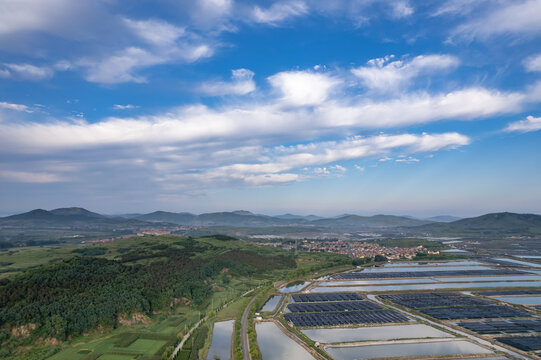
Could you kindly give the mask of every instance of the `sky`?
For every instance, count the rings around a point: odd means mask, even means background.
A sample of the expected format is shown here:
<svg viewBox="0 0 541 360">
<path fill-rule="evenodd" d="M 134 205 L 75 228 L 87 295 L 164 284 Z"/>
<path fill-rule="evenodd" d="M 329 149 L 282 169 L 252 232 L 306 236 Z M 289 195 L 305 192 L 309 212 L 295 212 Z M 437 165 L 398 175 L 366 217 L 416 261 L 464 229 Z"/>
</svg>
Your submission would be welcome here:
<svg viewBox="0 0 541 360">
<path fill-rule="evenodd" d="M 200 212 L 244 210 L 268 214 L 286 213 L 332 215 L 345 213 L 426 216 L 440 215 L 471 216 L 500 211 L 541 214 L 541 0 L 348 0 L 320 1 L 164 0 L 152 1 L 112 0 L 0 0 L 0 216 L 34 209 L 79 206 L 103 213 L 116 214 L 161 210 Z"/>
</svg>

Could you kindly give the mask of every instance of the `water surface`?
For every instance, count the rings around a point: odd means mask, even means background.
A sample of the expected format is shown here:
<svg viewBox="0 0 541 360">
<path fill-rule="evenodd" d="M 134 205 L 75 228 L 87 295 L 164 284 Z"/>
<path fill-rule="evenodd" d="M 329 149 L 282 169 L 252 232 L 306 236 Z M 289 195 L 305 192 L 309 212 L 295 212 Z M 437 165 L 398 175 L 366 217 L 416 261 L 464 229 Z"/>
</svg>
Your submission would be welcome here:
<svg viewBox="0 0 541 360">
<path fill-rule="evenodd" d="M 347 286 L 362 285 L 366 285 L 395 284 L 420 283 L 435 283 L 439 281 L 433 279 L 427 278 L 409 279 L 392 279 L 370 280 L 343 280 L 329 281 L 321 282 L 318 286 Z"/>
<path fill-rule="evenodd" d="M 541 268 L 541 264 L 537 264 L 537 263 L 523 261 L 507 258 L 496 258 L 495 260 L 519 264 L 521 265 L 528 266 L 536 268 Z"/>
<path fill-rule="evenodd" d="M 368 359 L 394 357 L 448 355 L 477 354 L 488 354 L 493 352 L 478 345 L 469 342 L 465 340 L 455 340 L 451 341 L 431 342 L 421 343 L 399 344 L 373 345 L 344 347 L 330 347 L 325 350 L 337 360 L 345 360 Z"/>
<path fill-rule="evenodd" d="M 377 340 L 407 339 L 414 338 L 436 338 L 453 337 L 453 335 L 423 324 L 417 324 L 413 325 L 403 325 L 381 326 L 353 328 L 340 328 L 318 329 L 312 329 L 302 330 L 303 333 L 313 340 L 323 343 L 348 342 L 358 341 Z"/>
<path fill-rule="evenodd" d="M 492 298 L 496 299 L 514 304 L 523 305 L 537 305 L 541 304 L 541 296 L 503 296 L 501 297 L 494 297 Z"/>
<path fill-rule="evenodd" d="M 281 288 L 280 291 L 282 293 L 290 293 L 299 291 L 305 287 L 310 283 L 308 282 L 304 282 L 304 283 L 296 285 L 288 286 L 287 285 Z"/>
<path fill-rule="evenodd" d="M 405 262 L 391 263 L 385 264 L 385 267 L 401 267 L 422 266 L 457 266 L 480 265 L 485 265 L 485 264 L 477 261 L 467 260 L 456 260 L 458 261 L 438 262 Z"/>
<path fill-rule="evenodd" d="M 276 307 L 282 297 L 282 296 L 277 295 L 272 297 L 264 304 L 264 305 L 261 310 L 262 312 L 265 311 L 273 311 Z"/>
<path fill-rule="evenodd" d="M 486 266 L 474 265 L 447 266 L 436 265 L 432 265 L 428 266 L 422 266 L 406 267 L 402 267 L 398 270 L 392 267 L 375 267 L 367 268 L 361 271 L 363 273 L 379 273 L 398 272 L 396 271 L 405 272 L 411 272 L 434 271 L 439 271 L 443 272 L 447 271 L 464 270 L 486 270 L 491 268 Z"/>
<path fill-rule="evenodd" d="M 541 281 L 541 276 L 535 275 L 501 275 L 499 276 L 484 276 L 462 277 L 443 277 L 445 276 L 437 277 L 433 278 L 439 282 L 474 282 L 497 281 Z"/>
<path fill-rule="evenodd" d="M 469 283 L 465 282 L 461 283 L 446 283 L 424 284 L 385 285 L 379 286 L 359 286 L 318 287 L 312 289 L 311 293 L 343 292 L 358 291 L 364 292 L 410 290 L 424 290 L 447 289 L 477 288 L 500 287 L 537 287 L 541 286 L 541 282 L 537 281 L 516 281 L 514 282 L 477 282 Z"/>
<path fill-rule="evenodd" d="M 217 358 L 222 359 L 220 360 L 230 359 L 231 347 L 231 339 L 233 331 L 234 320 L 227 321 L 219 322 L 214 323 L 212 339 L 212 342 L 207 355 L 207 360 L 213 360 Z"/>
<path fill-rule="evenodd" d="M 282 360 L 286 359 L 297 360 L 314 360 L 314 357 L 301 346 L 282 332 L 277 326 L 277 325 L 271 322 L 262 322 L 256 324 L 257 342 L 261 352 L 263 360 Z"/>
</svg>

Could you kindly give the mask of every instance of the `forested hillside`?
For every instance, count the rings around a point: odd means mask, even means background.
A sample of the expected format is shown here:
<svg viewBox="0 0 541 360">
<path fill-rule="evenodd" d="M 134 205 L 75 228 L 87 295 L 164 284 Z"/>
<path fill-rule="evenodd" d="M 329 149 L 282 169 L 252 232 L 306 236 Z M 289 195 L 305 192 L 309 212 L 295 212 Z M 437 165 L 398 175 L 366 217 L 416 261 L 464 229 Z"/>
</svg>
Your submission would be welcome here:
<svg viewBox="0 0 541 360">
<path fill-rule="evenodd" d="M 0 357 L 9 358 L 12 351 L 24 344 L 30 344 L 36 339 L 56 339 L 61 340 L 80 335 L 98 327 L 108 328 L 117 326 L 119 317 L 134 313 L 150 313 L 168 308 L 175 299 L 183 298 L 196 307 L 202 304 L 211 294 L 216 283 L 225 286 L 232 278 L 244 276 L 267 276 L 276 271 L 295 269 L 296 261 L 285 252 L 272 254 L 266 249 L 240 245 L 219 247 L 189 238 L 168 237 L 168 243 L 162 243 L 155 239 L 141 239 L 142 245 L 129 248 L 91 247 L 78 249 L 73 257 L 42 266 L 11 277 L 0 280 Z M 218 236 L 212 241 L 236 244 L 241 242 Z M 100 254 L 105 255 L 99 258 L 90 255 Z"/>
</svg>

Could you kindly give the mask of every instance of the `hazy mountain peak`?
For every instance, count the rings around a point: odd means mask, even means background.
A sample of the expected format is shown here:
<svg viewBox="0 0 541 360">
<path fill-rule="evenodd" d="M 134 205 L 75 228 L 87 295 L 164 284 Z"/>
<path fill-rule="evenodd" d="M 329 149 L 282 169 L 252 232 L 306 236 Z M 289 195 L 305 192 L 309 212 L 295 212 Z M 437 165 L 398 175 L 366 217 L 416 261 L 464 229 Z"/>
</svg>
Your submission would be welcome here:
<svg viewBox="0 0 541 360">
<path fill-rule="evenodd" d="M 233 214 L 242 215 L 255 215 L 252 212 L 244 210 L 235 210 L 237 211 L 232 211 Z"/>
<path fill-rule="evenodd" d="M 67 208 L 58 208 L 50 211 L 52 214 L 64 216 L 77 215 L 96 217 L 102 217 L 104 216 L 80 207 L 69 207 Z"/>
</svg>

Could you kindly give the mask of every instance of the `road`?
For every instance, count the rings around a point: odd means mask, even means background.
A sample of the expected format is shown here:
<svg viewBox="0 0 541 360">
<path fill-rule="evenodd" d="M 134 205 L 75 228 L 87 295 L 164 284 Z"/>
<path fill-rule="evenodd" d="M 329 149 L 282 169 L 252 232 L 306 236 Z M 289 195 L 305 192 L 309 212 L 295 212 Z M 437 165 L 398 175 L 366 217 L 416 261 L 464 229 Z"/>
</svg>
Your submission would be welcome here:
<svg viewBox="0 0 541 360">
<path fill-rule="evenodd" d="M 206 315 L 206 316 L 197 322 L 188 332 L 174 350 L 173 355 L 172 353 L 171 358 L 175 358 L 175 357 L 180 349 L 182 349 L 182 348 L 184 344 L 189 338 L 193 331 L 198 328 L 200 324 L 208 319 L 208 315 Z"/>
<path fill-rule="evenodd" d="M 247 330 L 248 326 L 248 319 L 251 307 L 257 296 L 254 296 L 250 301 L 244 311 L 241 320 L 241 344 L 243 355 L 243 360 L 251 360 L 250 348 Z"/>
<path fill-rule="evenodd" d="M 171 356 L 172 360 L 182 348 L 184 344 L 189 338 L 195 329 L 197 329 L 201 324 L 202 323 L 208 319 L 208 315 L 206 315 L 206 316 L 193 325 L 174 350 Z M 246 292 L 239 297 L 243 297 L 253 292 L 257 287 Z M 237 299 L 234 299 L 229 302 L 225 304 L 224 305 L 220 310 L 228 306 Z M 249 308 L 255 299 L 255 296 L 251 301 L 248 307 L 249 310 Z M 243 320 L 244 318 L 244 313 L 243 315 Z"/>
<path fill-rule="evenodd" d="M 448 326 L 442 323 L 437 323 L 431 320 L 421 316 L 413 314 L 409 312 L 388 304 L 386 304 L 377 299 L 375 295 L 367 295 L 367 298 L 376 302 L 382 305 L 387 306 L 397 311 L 410 317 L 415 319 L 424 321 L 429 323 L 443 328 L 466 337 L 478 343 L 499 351 L 509 354 L 515 358 L 527 360 L 529 358 L 522 355 L 506 348 L 490 343 L 490 342 L 473 335 L 456 329 Z"/>
</svg>

